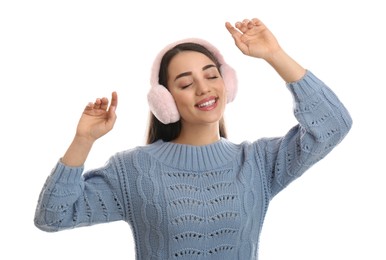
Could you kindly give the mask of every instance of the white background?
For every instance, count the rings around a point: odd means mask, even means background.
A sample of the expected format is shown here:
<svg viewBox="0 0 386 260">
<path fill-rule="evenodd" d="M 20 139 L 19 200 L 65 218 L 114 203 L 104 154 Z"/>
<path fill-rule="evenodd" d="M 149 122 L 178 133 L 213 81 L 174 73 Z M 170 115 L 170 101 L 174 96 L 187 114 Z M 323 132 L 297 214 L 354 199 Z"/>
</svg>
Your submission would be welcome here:
<svg viewBox="0 0 386 260">
<path fill-rule="evenodd" d="M 386 259 L 385 168 L 385 93 L 385 41 L 384 37 L 386 20 L 380 0 L 324 1 L 295 0 L 259 1 L 157 0 L 127 1 L 41 0 L 31 1 L 5 0 L 0 2 L 0 78 L 1 118 L 0 137 L 1 153 L 0 212 L 1 259 L 134 259 L 134 246 L 130 228 L 124 221 L 50 234 L 34 228 L 33 219 L 38 195 L 47 176 L 72 139 L 78 119 L 85 105 L 97 97 L 108 96 L 115 90 L 119 93 L 118 119 L 114 130 L 96 144 L 86 164 L 86 168 L 101 166 L 114 152 L 144 144 L 148 112 L 146 96 L 149 86 L 150 65 L 159 50 L 172 41 L 188 37 L 199 37 L 210 41 L 220 49 L 228 63 L 237 70 L 239 78 L 239 92 L 236 100 L 227 107 L 226 118 L 230 140 L 235 142 L 252 141 L 260 137 L 283 135 L 295 122 L 292 112 L 292 99 L 282 80 L 264 61 L 246 57 L 236 48 L 224 25 L 226 21 L 234 23 L 245 18 L 258 17 L 271 29 L 287 52 L 331 87 L 349 109 L 354 121 L 352 130 L 344 141 L 329 155 L 281 193 L 272 201 L 261 236 L 260 253 L 261 260 L 292 259 L 301 260 Z"/>
</svg>

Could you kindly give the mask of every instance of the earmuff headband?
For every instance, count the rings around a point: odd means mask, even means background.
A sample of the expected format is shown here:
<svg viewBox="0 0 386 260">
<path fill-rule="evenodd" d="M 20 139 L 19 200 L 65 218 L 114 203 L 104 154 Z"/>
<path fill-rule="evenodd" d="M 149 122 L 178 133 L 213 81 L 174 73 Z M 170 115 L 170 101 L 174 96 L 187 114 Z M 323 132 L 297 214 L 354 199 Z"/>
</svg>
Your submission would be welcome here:
<svg viewBox="0 0 386 260">
<path fill-rule="evenodd" d="M 210 51 L 217 58 L 221 65 L 220 72 L 223 78 L 226 90 L 228 103 L 233 101 L 237 93 L 237 78 L 235 70 L 227 64 L 218 49 L 208 42 L 202 39 L 196 38 L 187 38 L 168 45 L 157 55 L 152 65 L 150 81 L 151 86 L 147 96 L 149 107 L 151 111 L 158 120 L 164 124 L 167 124 L 176 122 L 180 119 L 180 115 L 173 97 L 167 88 L 159 84 L 159 73 L 161 60 L 166 52 L 180 43 L 191 42 L 202 45 Z"/>
</svg>

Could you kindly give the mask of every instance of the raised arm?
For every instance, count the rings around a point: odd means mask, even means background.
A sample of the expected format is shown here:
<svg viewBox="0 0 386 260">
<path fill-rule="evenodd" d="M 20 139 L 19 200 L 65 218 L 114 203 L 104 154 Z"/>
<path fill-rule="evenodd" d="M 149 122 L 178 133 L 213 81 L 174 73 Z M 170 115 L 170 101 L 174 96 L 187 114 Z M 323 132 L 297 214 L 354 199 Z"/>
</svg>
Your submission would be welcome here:
<svg viewBox="0 0 386 260">
<path fill-rule="evenodd" d="M 110 106 L 107 98 L 97 98 L 94 103 L 89 103 L 84 110 L 78 124 L 75 136 L 71 144 L 62 158 L 56 165 L 47 179 L 40 193 L 35 213 L 34 223 L 41 230 L 52 232 L 74 227 L 106 222 L 111 221 L 120 220 L 124 217 L 123 199 L 116 190 L 120 190 L 120 185 L 115 175 L 116 173 L 114 164 L 110 161 L 101 168 L 90 171 L 83 175 L 84 163 L 95 141 L 110 131 L 113 127 L 116 120 L 117 93 L 113 92 Z"/>
<path fill-rule="evenodd" d="M 308 70 L 306 70 L 288 55 L 283 50 L 274 36 L 266 26 L 259 20 L 255 18 L 251 20 L 246 19 L 241 22 L 236 22 L 235 27 L 227 22 L 226 27 L 234 39 L 236 45 L 244 55 L 263 59 L 273 67 L 284 80 L 293 97 L 294 103 L 294 114 L 299 124 L 294 126 L 285 134 L 281 137 L 269 138 L 262 138 L 255 142 L 257 152 L 260 158 L 265 158 L 264 163 L 265 171 L 271 198 L 302 174 L 313 165 L 323 158 L 335 147 L 340 143 L 352 127 L 352 119 L 347 109 L 332 90 L 323 82 Z"/>
<path fill-rule="evenodd" d="M 232 36 L 237 46 L 243 54 L 253 57 L 263 59 L 272 66 L 283 79 L 284 81 L 288 83 L 296 81 L 302 78 L 305 74 L 305 69 L 289 56 L 280 46 L 276 38 L 268 28 L 257 18 L 250 19 L 245 19 L 241 22 L 236 22 L 234 27 L 227 21 L 225 25 L 227 29 Z"/>
<path fill-rule="evenodd" d="M 83 165 L 95 141 L 110 131 L 114 126 L 116 119 L 116 114 L 115 112 L 117 107 L 118 101 L 117 93 L 113 91 L 110 106 L 109 105 L 109 100 L 105 97 L 96 99 L 94 103 L 90 102 L 85 108 L 79 121 L 74 139 L 61 160 L 63 164 L 74 167 L 78 167 Z"/>
</svg>

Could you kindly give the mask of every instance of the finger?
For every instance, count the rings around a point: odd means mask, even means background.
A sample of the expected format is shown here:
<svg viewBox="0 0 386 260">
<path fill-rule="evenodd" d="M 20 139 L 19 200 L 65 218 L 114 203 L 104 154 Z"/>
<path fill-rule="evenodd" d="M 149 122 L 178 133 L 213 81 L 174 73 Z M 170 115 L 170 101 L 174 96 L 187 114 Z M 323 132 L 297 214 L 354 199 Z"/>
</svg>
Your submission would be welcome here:
<svg viewBox="0 0 386 260">
<path fill-rule="evenodd" d="M 86 105 L 85 110 L 92 110 L 94 106 L 94 103 L 90 102 Z"/>
<path fill-rule="evenodd" d="M 232 36 L 233 38 L 237 38 L 241 36 L 241 33 L 233 26 L 228 22 L 227 21 L 225 25 L 226 27 L 226 28 Z"/>
<path fill-rule="evenodd" d="M 247 28 L 250 29 L 252 29 L 255 25 L 253 21 L 249 21 L 247 24 Z"/>
<path fill-rule="evenodd" d="M 112 103 L 108 111 L 108 115 L 107 124 L 108 125 L 112 128 L 113 127 L 115 123 L 117 118 L 116 111 L 117 99 L 117 95 L 115 94 L 113 95 L 116 97 L 112 98 L 116 101 L 112 102 Z M 114 106 L 113 104 L 114 102 Z"/>
<path fill-rule="evenodd" d="M 243 43 L 241 39 L 243 34 L 239 30 L 234 27 L 228 22 L 227 21 L 226 26 L 227 30 L 229 31 L 233 38 L 236 46 L 244 53 L 246 51 L 246 47 L 244 43 Z M 241 25 L 238 25 L 242 23 L 238 22 L 234 25 L 236 26 L 240 26 Z"/>
<path fill-rule="evenodd" d="M 252 21 L 253 24 L 257 26 L 262 24 L 261 20 L 260 20 L 257 18 L 253 18 Z"/>
<path fill-rule="evenodd" d="M 100 98 L 97 98 L 94 103 L 93 108 L 96 109 L 100 109 L 101 103 L 102 103 Z"/>
<path fill-rule="evenodd" d="M 240 30 L 242 28 L 243 24 L 243 23 L 238 21 L 238 22 L 235 23 L 235 27 Z"/>
<path fill-rule="evenodd" d="M 113 91 L 115 92 L 112 92 L 111 103 L 110 107 L 113 106 L 113 107 L 117 107 L 118 103 L 118 97 L 117 92 Z"/>
<path fill-rule="evenodd" d="M 101 100 L 101 102 L 100 109 L 105 110 L 107 110 L 109 101 L 108 100 L 106 97 L 103 97 Z"/>
<path fill-rule="evenodd" d="M 109 113 L 109 120 L 114 120 L 115 122 L 116 116 L 115 112 L 118 104 L 118 96 L 116 92 L 114 92 L 116 91 L 112 92 L 111 104 L 110 105 L 108 113 Z"/>
<path fill-rule="evenodd" d="M 236 28 L 237 28 L 243 33 L 245 33 L 248 29 L 248 25 L 250 21 L 251 20 L 245 19 L 241 22 L 237 22 L 236 24 Z"/>
</svg>

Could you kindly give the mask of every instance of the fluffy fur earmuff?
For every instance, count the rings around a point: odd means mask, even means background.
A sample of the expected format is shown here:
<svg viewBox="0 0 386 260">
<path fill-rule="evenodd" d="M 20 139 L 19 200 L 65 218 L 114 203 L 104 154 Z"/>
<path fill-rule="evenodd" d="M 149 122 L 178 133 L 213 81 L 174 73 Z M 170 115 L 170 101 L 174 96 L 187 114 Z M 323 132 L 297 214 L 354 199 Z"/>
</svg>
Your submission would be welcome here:
<svg viewBox="0 0 386 260">
<path fill-rule="evenodd" d="M 167 124 L 176 122 L 181 118 L 174 99 L 166 87 L 159 84 L 159 74 L 160 64 L 163 56 L 168 50 L 181 43 L 190 42 L 199 44 L 211 51 L 221 64 L 220 71 L 223 78 L 226 90 L 228 103 L 233 101 L 237 93 L 237 78 L 235 70 L 227 64 L 218 49 L 208 42 L 202 39 L 196 38 L 186 38 L 188 39 L 181 40 L 168 45 L 157 55 L 152 65 L 150 82 L 151 86 L 147 96 L 149 106 L 151 111 L 158 120 L 164 124 Z"/>
</svg>

